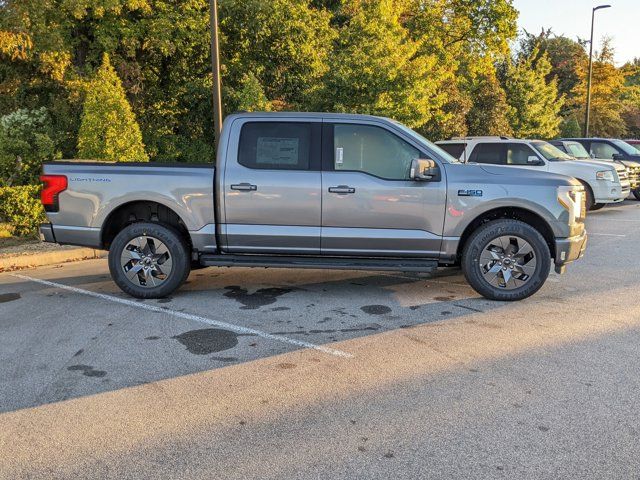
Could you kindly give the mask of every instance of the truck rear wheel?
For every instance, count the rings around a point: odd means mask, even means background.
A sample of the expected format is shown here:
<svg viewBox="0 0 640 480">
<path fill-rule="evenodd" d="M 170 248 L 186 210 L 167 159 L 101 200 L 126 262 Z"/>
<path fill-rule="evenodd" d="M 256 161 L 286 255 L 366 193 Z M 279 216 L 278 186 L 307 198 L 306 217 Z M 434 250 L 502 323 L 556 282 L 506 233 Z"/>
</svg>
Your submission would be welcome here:
<svg viewBox="0 0 640 480">
<path fill-rule="evenodd" d="M 545 282 L 550 272 L 551 256 L 546 241 L 538 231 L 526 223 L 515 220 L 502 219 L 489 222 L 477 229 L 467 241 L 463 249 L 462 264 L 463 273 L 471 286 L 481 295 L 491 300 L 510 301 L 520 300 L 529 297 L 540 289 Z"/>
<path fill-rule="evenodd" d="M 114 239 L 110 247 L 108 261 L 111 275 L 116 284 L 126 293 L 135 297 L 144 299 L 165 297 L 180 287 L 189 275 L 191 261 L 188 249 L 184 240 L 179 233 L 172 228 L 162 224 L 143 222 L 132 224 L 123 229 Z"/>
</svg>

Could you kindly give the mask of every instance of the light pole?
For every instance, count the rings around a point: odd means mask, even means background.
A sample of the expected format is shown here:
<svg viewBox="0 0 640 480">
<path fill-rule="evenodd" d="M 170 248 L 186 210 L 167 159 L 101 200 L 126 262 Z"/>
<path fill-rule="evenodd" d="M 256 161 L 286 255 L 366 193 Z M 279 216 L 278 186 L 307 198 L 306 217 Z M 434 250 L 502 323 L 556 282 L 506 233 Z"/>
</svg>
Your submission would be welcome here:
<svg viewBox="0 0 640 480">
<path fill-rule="evenodd" d="M 590 114 L 591 92 L 592 66 L 593 42 L 594 18 L 596 10 L 603 9 L 611 7 L 611 5 L 601 5 L 593 8 L 592 11 L 590 45 L 588 75 L 587 91 L 586 108 L 585 115 L 584 136 L 585 138 L 589 136 L 589 118 Z"/>
<path fill-rule="evenodd" d="M 220 69 L 219 50 L 218 27 L 217 0 L 210 0 L 210 19 L 211 41 L 212 72 L 213 76 L 213 106 L 214 120 L 215 142 L 217 148 L 222 126 L 222 113 L 221 90 Z"/>
</svg>

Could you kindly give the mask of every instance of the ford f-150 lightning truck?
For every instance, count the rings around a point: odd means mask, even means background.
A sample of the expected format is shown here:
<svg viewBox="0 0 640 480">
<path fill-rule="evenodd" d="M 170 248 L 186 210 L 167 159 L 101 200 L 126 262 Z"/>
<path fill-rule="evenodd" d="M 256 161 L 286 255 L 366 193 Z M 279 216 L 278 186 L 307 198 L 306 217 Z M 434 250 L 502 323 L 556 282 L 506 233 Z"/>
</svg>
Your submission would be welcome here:
<svg viewBox="0 0 640 480">
<path fill-rule="evenodd" d="M 441 266 L 460 265 L 470 285 L 484 297 L 499 300 L 520 300 L 536 292 L 548 277 L 552 262 L 560 274 L 566 264 L 582 257 L 586 245 L 584 188 L 578 181 L 561 175 L 496 166 L 463 164 L 415 132 L 390 119 L 364 115 L 278 112 L 232 114 L 223 124 L 215 165 L 143 163 L 51 162 L 44 164 L 42 199 L 49 221 L 39 228 L 44 241 L 109 250 L 108 264 L 114 281 L 125 292 L 139 298 L 159 298 L 173 293 L 186 279 L 193 265 L 214 266 L 358 269 L 430 272 Z"/>
</svg>

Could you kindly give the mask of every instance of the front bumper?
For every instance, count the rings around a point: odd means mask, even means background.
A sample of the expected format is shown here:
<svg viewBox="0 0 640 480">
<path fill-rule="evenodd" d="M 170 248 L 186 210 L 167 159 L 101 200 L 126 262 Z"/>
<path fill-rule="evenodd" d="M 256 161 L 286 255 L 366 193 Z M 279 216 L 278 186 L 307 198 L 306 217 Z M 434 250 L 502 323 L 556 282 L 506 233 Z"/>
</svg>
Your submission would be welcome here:
<svg viewBox="0 0 640 480">
<path fill-rule="evenodd" d="M 48 223 L 41 223 L 39 229 L 40 240 L 44 242 L 53 243 L 57 243 L 54 234 L 52 224 Z"/>
<path fill-rule="evenodd" d="M 593 191 L 595 203 L 615 203 L 623 201 L 630 193 L 630 186 L 628 182 L 621 184 L 620 182 L 598 181 L 597 185 L 591 185 Z"/>
<path fill-rule="evenodd" d="M 556 238 L 555 241 L 556 253 L 554 263 L 555 261 L 555 269 L 557 273 L 563 273 L 566 265 L 582 257 L 586 249 L 587 241 L 587 231 L 581 231 L 583 232 L 573 237 L 565 238 Z"/>
</svg>

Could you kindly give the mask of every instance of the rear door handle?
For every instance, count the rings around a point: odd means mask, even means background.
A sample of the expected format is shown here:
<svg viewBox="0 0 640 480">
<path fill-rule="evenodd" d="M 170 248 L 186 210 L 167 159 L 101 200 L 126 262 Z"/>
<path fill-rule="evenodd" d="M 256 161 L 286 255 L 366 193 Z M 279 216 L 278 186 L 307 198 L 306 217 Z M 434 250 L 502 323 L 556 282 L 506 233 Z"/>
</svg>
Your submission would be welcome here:
<svg viewBox="0 0 640 480">
<path fill-rule="evenodd" d="M 255 191 L 257 190 L 257 186 L 252 184 L 246 183 L 242 183 L 238 184 L 233 184 L 229 187 L 233 190 L 244 191 Z"/>
<path fill-rule="evenodd" d="M 355 193 L 355 188 L 344 185 L 338 185 L 340 186 L 331 187 L 327 190 L 331 193 L 344 194 L 351 194 Z"/>
</svg>

